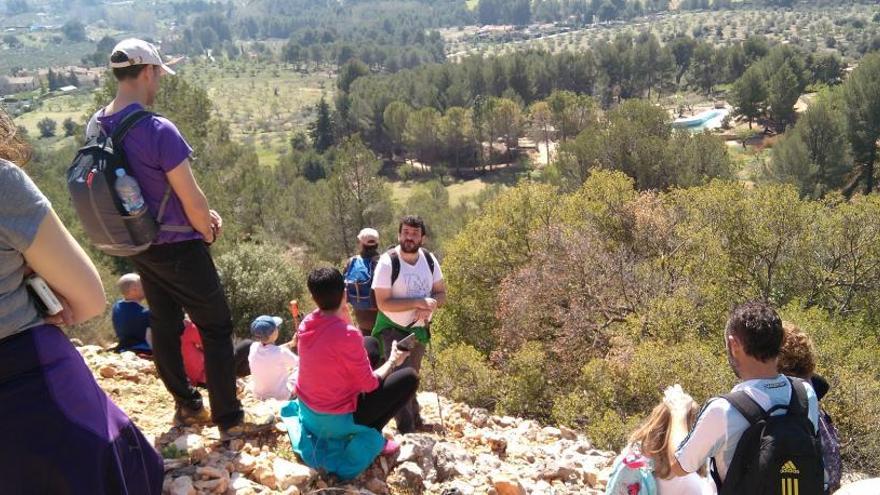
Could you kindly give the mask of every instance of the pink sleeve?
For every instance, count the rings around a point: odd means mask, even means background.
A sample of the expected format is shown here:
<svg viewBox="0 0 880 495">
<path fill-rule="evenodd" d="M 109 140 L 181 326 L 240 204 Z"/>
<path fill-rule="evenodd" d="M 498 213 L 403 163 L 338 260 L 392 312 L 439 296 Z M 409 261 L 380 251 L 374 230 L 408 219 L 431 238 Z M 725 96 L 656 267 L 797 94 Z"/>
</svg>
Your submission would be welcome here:
<svg viewBox="0 0 880 495">
<path fill-rule="evenodd" d="M 345 364 L 349 377 L 359 391 L 366 393 L 371 392 L 378 388 L 379 382 L 372 370 L 366 350 L 363 344 L 363 338 L 359 331 L 347 331 L 341 343 L 339 349 L 341 358 Z"/>
</svg>

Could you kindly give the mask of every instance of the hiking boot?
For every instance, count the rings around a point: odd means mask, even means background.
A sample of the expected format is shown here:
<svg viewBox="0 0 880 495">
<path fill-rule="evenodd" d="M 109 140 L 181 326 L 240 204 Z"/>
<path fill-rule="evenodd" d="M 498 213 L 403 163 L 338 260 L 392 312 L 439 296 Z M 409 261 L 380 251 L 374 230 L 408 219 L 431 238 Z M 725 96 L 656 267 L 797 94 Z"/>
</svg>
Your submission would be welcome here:
<svg viewBox="0 0 880 495">
<path fill-rule="evenodd" d="M 205 407 L 195 410 L 183 406 L 179 406 L 176 411 L 173 420 L 174 426 L 185 426 L 206 425 L 211 424 L 212 421 L 210 412 Z"/>
<path fill-rule="evenodd" d="M 273 428 L 275 424 L 276 419 L 273 414 L 266 415 L 261 417 L 253 415 L 249 413 L 245 413 L 244 418 L 238 423 L 225 429 L 223 428 L 220 429 L 220 441 L 226 441 L 264 432 Z"/>
</svg>

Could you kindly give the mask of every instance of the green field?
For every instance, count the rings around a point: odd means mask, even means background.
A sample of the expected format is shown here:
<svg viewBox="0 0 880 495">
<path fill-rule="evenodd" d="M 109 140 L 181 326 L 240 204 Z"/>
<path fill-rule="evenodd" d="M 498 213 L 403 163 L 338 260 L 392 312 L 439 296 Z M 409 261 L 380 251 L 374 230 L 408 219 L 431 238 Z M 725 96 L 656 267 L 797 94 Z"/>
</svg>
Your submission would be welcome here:
<svg viewBox="0 0 880 495">
<path fill-rule="evenodd" d="M 289 140 L 293 133 L 304 130 L 312 118 L 313 108 L 323 95 L 332 100 L 335 83 L 333 76 L 325 72 L 313 73 L 302 73 L 289 66 L 252 61 L 224 61 L 220 62 L 198 62 L 187 65 L 181 70 L 181 75 L 191 82 L 205 89 L 213 103 L 219 117 L 230 123 L 235 138 L 245 143 L 255 145 L 261 164 L 270 165 L 277 163 L 278 155 L 289 148 Z"/>
</svg>

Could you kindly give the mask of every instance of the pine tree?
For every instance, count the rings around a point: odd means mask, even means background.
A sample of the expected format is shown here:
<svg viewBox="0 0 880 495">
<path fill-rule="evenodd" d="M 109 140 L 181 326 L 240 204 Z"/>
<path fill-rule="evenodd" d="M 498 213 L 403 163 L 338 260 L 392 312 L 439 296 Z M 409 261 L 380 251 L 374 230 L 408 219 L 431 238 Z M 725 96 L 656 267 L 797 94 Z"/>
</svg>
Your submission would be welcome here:
<svg viewBox="0 0 880 495">
<path fill-rule="evenodd" d="M 768 82 L 768 96 L 767 100 L 771 118 L 777 126 L 784 130 L 786 125 L 793 122 L 795 114 L 794 107 L 800 95 L 798 80 L 795 74 L 787 64 L 783 64 L 773 75 Z"/>
<path fill-rule="evenodd" d="M 767 91 L 765 83 L 762 79 L 757 68 L 751 68 L 744 73 L 736 82 L 733 87 L 732 102 L 736 109 L 737 113 L 747 118 L 749 125 L 751 130 L 753 121 L 762 116 L 767 98 Z"/>
<path fill-rule="evenodd" d="M 309 125 L 309 135 L 312 141 L 314 147 L 319 153 L 323 153 L 328 149 L 333 146 L 335 139 L 333 122 L 329 105 L 323 96 L 319 103 L 316 105 L 317 117 L 315 121 Z"/>
</svg>

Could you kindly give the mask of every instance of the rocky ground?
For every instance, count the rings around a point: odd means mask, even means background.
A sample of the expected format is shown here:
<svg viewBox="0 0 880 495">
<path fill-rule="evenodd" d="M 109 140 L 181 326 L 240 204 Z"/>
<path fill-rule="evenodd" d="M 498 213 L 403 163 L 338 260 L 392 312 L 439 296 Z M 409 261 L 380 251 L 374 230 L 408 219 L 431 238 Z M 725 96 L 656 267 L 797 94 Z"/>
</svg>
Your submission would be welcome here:
<svg viewBox="0 0 880 495">
<path fill-rule="evenodd" d="M 80 350 L 101 386 L 134 421 L 166 459 L 165 493 L 175 495 L 215 494 L 326 493 L 370 495 L 401 494 L 413 495 L 424 494 L 462 495 L 479 494 L 513 495 L 528 494 L 601 494 L 615 453 L 594 449 L 586 438 L 572 430 L 540 425 L 533 421 L 509 417 L 492 416 L 486 411 L 441 399 L 445 433 L 423 433 L 395 437 L 403 446 L 395 457 L 381 457 L 360 477 L 349 483 L 340 483 L 303 465 L 292 452 L 288 437 L 281 428 L 250 438 L 222 443 L 215 427 L 172 428 L 173 402 L 157 377 L 153 364 L 130 353 L 119 354 L 107 352 L 96 346 L 80 346 Z M 436 394 L 422 393 L 419 398 L 426 421 L 437 425 L 441 424 Z M 282 404 L 274 401 L 262 402 L 254 400 L 244 387 L 240 395 L 247 410 L 258 413 L 277 412 Z M 389 437 L 396 434 L 392 422 L 385 432 Z"/>
</svg>

